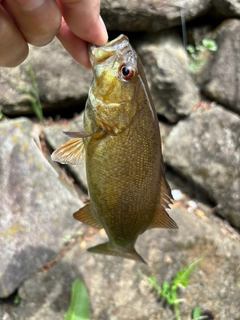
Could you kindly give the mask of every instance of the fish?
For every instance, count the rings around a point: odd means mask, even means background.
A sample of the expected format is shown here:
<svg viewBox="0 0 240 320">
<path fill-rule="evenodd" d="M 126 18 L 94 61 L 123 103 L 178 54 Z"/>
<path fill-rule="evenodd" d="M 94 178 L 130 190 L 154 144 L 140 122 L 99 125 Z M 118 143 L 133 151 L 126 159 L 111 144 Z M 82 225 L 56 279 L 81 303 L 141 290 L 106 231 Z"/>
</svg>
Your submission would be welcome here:
<svg viewBox="0 0 240 320">
<path fill-rule="evenodd" d="M 176 223 L 165 210 L 172 202 L 171 190 L 166 180 L 161 144 L 160 130 L 157 115 L 139 56 L 133 48 L 125 35 L 121 35 L 101 47 L 89 44 L 88 51 L 93 73 L 93 77 L 84 111 L 84 132 L 63 132 L 72 138 L 52 153 L 52 160 L 60 163 L 78 165 L 85 161 L 89 195 L 89 199 L 85 206 L 74 213 L 74 218 L 95 228 L 104 228 L 110 241 L 95 246 L 88 249 L 89 252 L 122 257 L 146 263 L 140 254 L 135 250 L 135 244 L 139 235 L 152 228 L 178 228 Z"/>
</svg>

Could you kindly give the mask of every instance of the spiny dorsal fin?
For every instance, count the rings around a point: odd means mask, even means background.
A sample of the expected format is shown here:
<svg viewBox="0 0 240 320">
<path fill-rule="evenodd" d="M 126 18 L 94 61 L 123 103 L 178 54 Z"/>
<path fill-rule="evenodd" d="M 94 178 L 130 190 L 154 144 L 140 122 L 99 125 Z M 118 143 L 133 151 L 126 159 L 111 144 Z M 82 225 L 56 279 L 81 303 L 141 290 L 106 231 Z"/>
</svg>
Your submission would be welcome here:
<svg viewBox="0 0 240 320">
<path fill-rule="evenodd" d="M 59 163 L 66 164 L 76 165 L 84 163 L 85 158 L 85 150 L 83 142 L 83 139 L 79 138 L 75 138 L 68 141 L 57 149 L 52 153 L 51 158 L 54 161 L 61 162 Z"/>
<path fill-rule="evenodd" d="M 92 214 L 91 210 L 90 209 L 90 204 L 87 204 L 87 205 L 83 207 L 73 214 L 74 218 L 91 226 L 98 229 L 102 229 L 103 228 L 101 224 L 95 218 Z"/>
</svg>

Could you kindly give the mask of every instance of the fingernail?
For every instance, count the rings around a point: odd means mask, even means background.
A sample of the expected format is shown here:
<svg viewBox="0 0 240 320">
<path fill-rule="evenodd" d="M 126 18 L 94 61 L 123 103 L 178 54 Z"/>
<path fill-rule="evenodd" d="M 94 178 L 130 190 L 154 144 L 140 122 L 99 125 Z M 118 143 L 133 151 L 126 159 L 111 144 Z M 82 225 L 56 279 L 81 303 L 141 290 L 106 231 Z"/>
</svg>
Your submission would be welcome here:
<svg viewBox="0 0 240 320">
<path fill-rule="evenodd" d="M 102 27 L 102 31 L 104 42 L 105 44 L 108 40 L 108 35 L 106 27 L 104 22 L 101 16 L 99 14 L 99 17 L 100 23 Z"/>
</svg>

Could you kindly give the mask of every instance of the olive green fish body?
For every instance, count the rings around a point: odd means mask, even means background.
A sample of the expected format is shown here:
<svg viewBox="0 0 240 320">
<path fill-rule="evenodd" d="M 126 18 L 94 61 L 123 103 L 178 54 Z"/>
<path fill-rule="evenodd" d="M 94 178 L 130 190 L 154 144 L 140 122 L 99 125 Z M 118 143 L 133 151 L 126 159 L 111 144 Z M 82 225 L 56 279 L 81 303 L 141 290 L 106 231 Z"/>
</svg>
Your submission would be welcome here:
<svg viewBox="0 0 240 320">
<path fill-rule="evenodd" d="M 65 163 L 79 164 L 81 156 L 85 150 L 86 168 L 90 199 L 89 203 L 74 214 L 75 218 L 96 228 L 104 228 L 109 238 L 109 242 L 89 249 L 92 252 L 120 256 L 144 262 L 141 256 L 135 251 L 134 246 L 138 236 L 146 230 L 152 228 L 177 228 L 176 224 L 168 215 L 165 210 L 171 201 L 171 193 L 164 176 L 164 166 L 162 156 L 160 135 L 158 121 L 140 59 L 131 46 L 127 37 L 122 35 L 101 47 L 89 46 L 89 54 L 94 75 L 85 109 L 84 120 L 85 132 L 75 133 L 65 133 L 74 138 L 54 152 L 52 156 L 53 160 Z"/>
</svg>

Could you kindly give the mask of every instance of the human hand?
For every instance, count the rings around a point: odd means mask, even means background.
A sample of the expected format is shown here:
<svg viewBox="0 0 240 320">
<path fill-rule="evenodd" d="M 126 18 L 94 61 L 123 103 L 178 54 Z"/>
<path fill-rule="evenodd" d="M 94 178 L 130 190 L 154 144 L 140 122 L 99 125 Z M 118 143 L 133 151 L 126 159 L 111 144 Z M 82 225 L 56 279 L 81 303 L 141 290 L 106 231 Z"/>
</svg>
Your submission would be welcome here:
<svg viewBox="0 0 240 320">
<path fill-rule="evenodd" d="M 86 67 L 90 67 L 90 64 L 87 51 L 87 41 L 100 46 L 107 42 L 107 32 L 104 24 L 99 14 L 100 8 L 100 0 L 5 0 L 0 0 L 0 66 L 11 67 L 15 67 L 25 60 L 28 54 L 28 44 L 39 46 L 43 46 L 52 41 L 56 35 L 65 48 L 73 57 L 77 61 Z"/>
</svg>

